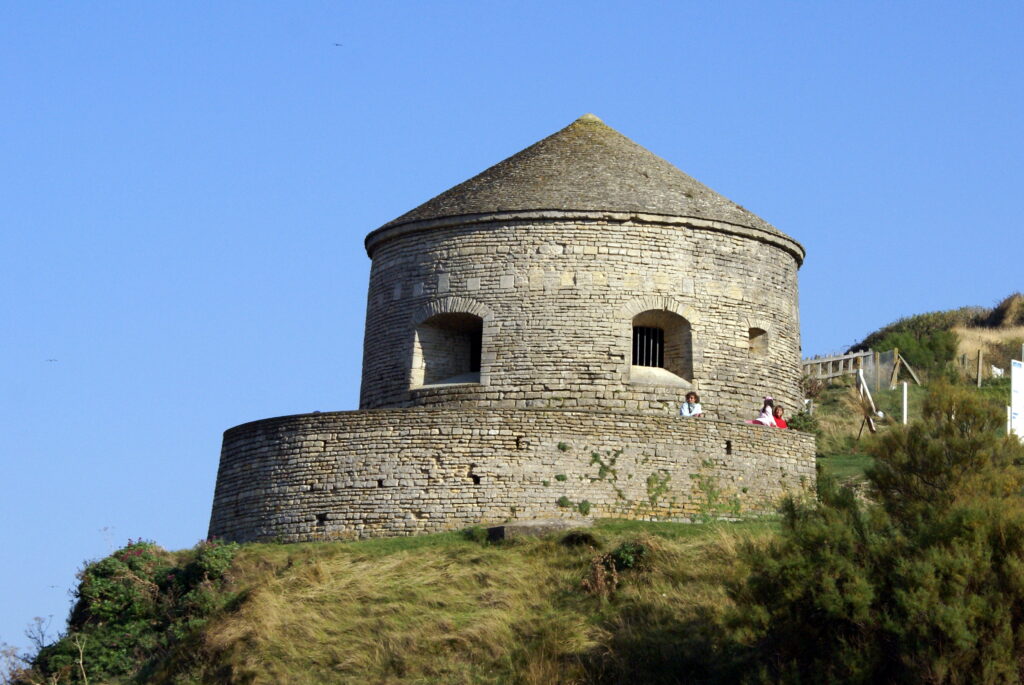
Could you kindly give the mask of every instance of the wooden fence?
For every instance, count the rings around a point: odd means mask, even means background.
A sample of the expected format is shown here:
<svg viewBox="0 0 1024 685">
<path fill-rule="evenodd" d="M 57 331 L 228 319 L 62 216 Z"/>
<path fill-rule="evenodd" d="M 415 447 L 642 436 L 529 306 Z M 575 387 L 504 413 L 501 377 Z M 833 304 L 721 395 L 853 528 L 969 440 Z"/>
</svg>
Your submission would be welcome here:
<svg viewBox="0 0 1024 685">
<path fill-rule="evenodd" d="M 868 366 L 875 353 L 871 350 L 867 351 L 822 357 L 816 357 L 802 360 L 802 375 L 817 379 L 829 379 L 849 375 L 856 375 L 858 370 L 863 370 Z"/>
</svg>

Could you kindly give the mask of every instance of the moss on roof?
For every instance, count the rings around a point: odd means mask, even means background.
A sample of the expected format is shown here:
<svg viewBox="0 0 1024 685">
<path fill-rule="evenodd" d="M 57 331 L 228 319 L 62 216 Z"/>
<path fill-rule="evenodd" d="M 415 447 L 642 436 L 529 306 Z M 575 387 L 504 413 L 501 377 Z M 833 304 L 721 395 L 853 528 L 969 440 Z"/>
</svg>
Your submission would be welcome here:
<svg viewBox="0 0 1024 685">
<path fill-rule="evenodd" d="M 383 228 L 419 221 L 466 215 L 537 210 L 634 212 L 698 218 L 725 222 L 780 233 L 767 222 L 712 190 L 606 125 L 596 116 L 588 113 L 561 130 L 450 189 L 387 224 Z"/>
</svg>

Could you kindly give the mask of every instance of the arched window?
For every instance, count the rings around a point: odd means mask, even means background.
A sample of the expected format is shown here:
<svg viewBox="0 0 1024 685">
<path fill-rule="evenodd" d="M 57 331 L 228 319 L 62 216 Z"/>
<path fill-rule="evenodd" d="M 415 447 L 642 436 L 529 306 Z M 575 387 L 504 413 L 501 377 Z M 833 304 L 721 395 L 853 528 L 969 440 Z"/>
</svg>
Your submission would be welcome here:
<svg viewBox="0 0 1024 685">
<path fill-rule="evenodd" d="M 763 357 L 767 355 L 768 351 L 768 334 L 764 329 L 755 327 L 750 327 L 748 332 L 749 336 L 749 347 L 750 355 L 754 357 Z"/>
<path fill-rule="evenodd" d="M 412 387 L 437 384 L 478 383 L 480 379 L 483 321 L 481 317 L 466 313 L 441 313 L 428 318 L 416 327 L 415 334 L 411 380 Z"/>
<path fill-rule="evenodd" d="M 664 310 L 647 310 L 634 316 L 632 320 L 632 350 L 630 380 L 636 382 L 663 383 L 673 385 L 690 383 L 693 379 L 693 354 L 692 335 L 690 323 L 680 315 Z"/>
</svg>

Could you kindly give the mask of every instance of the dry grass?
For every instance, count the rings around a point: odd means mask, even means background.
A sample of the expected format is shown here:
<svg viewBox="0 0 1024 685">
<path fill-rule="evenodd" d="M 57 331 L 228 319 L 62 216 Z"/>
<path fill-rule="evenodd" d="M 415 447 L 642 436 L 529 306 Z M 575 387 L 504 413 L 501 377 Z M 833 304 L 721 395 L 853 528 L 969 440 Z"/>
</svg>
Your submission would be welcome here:
<svg viewBox="0 0 1024 685">
<path fill-rule="evenodd" d="M 485 546 L 452 536 L 425 536 L 427 543 L 405 547 L 401 542 L 325 543 L 318 545 L 251 545 L 241 550 L 232 574 L 242 595 L 235 609 L 211 623 L 205 632 L 200 680 L 233 683 L 573 683 L 611 681 L 673 682 L 687 669 L 696 674 L 708 660 L 703 650 L 714 622 L 728 604 L 723 581 L 737 573 L 737 545 L 772 535 L 771 524 L 693 526 L 612 522 L 595 530 L 605 552 L 625 539 L 640 542 L 648 551 L 644 570 L 623 570 L 621 584 L 609 598 L 587 593 L 581 584 L 599 549 L 562 546 L 554 539 Z"/>
<path fill-rule="evenodd" d="M 1010 326 L 1001 328 L 958 327 L 953 330 L 958 337 L 957 359 L 966 354 L 967 366 L 961 370 L 967 378 L 974 378 L 976 374 L 976 363 L 979 350 L 984 352 L 983 377 L 989 377 L 991 364 L 1008 372 L 1010 359 L 1019 359 L 1021 355 L 1021 344 L 1024 339 L 1024 326 Z"/>
<path fill-rule="evenodd" d="M 959 339 L 958 354 L 975 355 L 979 348 L 986 348 L 1005 343 L 1015 341 L 1024 340 L 1024 325 L 1002 328 L 973 328 L 957 327 L 953 329 Z"/>
<path fill-rule="evenodd" d="M 844 379 L 830 386 L 819 396 L 816 414 L 822 433 L 817 442 L 817 450 L 820 456 L 819 461 L 825 472 L 848 484 L 856 485 L 864 481 L 864 470 L 872 463 L 868 447 L 872 439 L 867 428 L 861 429 L 864 413 L 859 395 L 851 380 Z M 872 393 L 876 409 L 884 413 L 883 417 L 876 418 L 875 424 L 880 434 L 899 424 L 902 412 L 902 390 L 885 388 Z M 908 387 L 909 397 L 908 407 L 910 420 L 919 419 L 926 388 L 912 384 Z"/>
</svg>

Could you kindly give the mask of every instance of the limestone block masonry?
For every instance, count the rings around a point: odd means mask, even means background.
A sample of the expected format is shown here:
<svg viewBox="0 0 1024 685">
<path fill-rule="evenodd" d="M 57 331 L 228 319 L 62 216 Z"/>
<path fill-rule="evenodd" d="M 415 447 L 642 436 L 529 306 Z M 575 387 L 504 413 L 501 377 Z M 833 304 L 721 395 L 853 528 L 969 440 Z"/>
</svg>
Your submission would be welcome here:
<svg viewBox="0 0 1024 685">
<path fill-rule="evenodd" d="M 796 306 L 799 245 L 775 235 L 742 235 L 737 228 L 669 217 L 547 212 L 541 217 L 496 217 L 421 230 L 371 235 L 372 264 L 364 345 L 362 408 L 417 406 L 439 403 L 486 408 L 592 408 L 676 414 L 687 391 L 694 389 L 703 397 L 705 410 L 713 417 L 755 417 L 764 395 L 771 395 L 792 409 L 800 399 L 799 333 Z M 410 359 L 414 356 L 415 324 L 444 309 L 476 313 L 484 320 L 480 382 L 416 387 L 410 381 Z M 652 309 L 673 312 L 687 321 L 691 329 L 691 379 L 675 385 L 637 377 L 630 366 L 633 317 Z M 751 350 L 750 329 L 765 330 L 768 342 L 764 353 Z"/>
<path fill-rule="evenodd" d="M 797 272 L 804 258 L 804 247 L 769 224 L 618 133 L 590 114 L 377 229 L 364 240 L 371 260 L 359 411 L 291 416 L 248 423 L 225 432 L 209 534 L 233 540 L 322 540 L 422 533 L 519 519 L 605 517 L 690 521 L 771 513 L 783 495 L 814 488 L 814 438 L 795 431 L 748 425 L 769 394 L 793 411 L 800 405 L 800 347 Z M 691 390 L 700 394 L 704 418 L 680 419 L 679 407 Z"/>
<path fill-rule="evenodd" d="M 774 511 L 781 493 L 800 493 L 814 486 L 814 439 L 806 434 L 728 421 L 678 418 L 631 413 L 462 408 L 452 409 L 383 410 L 309 414 L 256 421 L 226 431 L 209 534 L 237 541 L 277 541 L 336 540 L 442 531 L 516 519 L 606 517 L 687 521 L 755 515 Z"/>
</svg>

